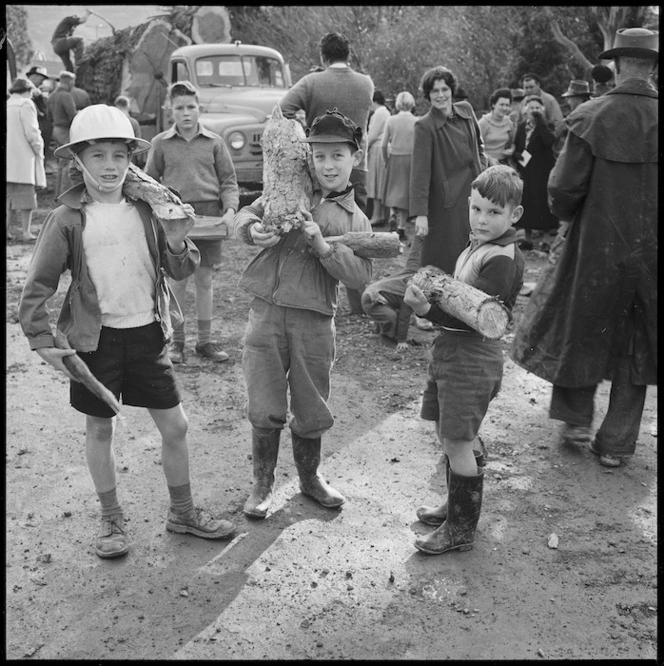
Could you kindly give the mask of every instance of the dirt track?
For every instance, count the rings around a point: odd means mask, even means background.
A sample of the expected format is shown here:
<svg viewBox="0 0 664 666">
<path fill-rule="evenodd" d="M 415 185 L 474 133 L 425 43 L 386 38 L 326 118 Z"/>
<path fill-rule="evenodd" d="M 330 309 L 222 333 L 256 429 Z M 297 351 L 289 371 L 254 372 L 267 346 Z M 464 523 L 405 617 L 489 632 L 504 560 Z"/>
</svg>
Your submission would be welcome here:
<svg viewBox="0 0 664 666">
<path fill-rule="evenodd" d="M 382 345 L 366 319 L 341 313 L 337 320 L 338 360 L 334 368 L 332 405 L 337 421 L 324 442 L 324 475 L 348 498 L 339 513 L 317 507 L 298 492 L 288 437 L 284 437 L 274 508 L 265 522 L 247 522 L 240 510 L 250 488 L 249 429 L 244 414 L 244 387 L 239 359 L 248 298 L 235 287 L 238 273 L 253 250 L 229 242 L 224 266 L 217 277 L 218 326 L 232 360 L 217 367 L 194 358 L 178 370 L 190 423 L 191 467 L 196 501 L 239 524 L 234 542 L 210 543 L 165 532 L 167 493 L 159 460 L 160 442 L 148 415 L 140 410 L 125 408 L 118 423 L 116 448 L 119 492 L 127 516 L 132 549 L 121 561 L 99 561 L 92 548 L 98 522 L 98 504 L 83 456 L 84 419 L 68 406 L 67 382 L 30 351 L 15 318 L 15 304 L 30 254 L 30 246 L 12 242 L 7 249 L 7 627 L 6 652 L 8 659 L 263 659 L 268 658 L 365 659 L 655 659 L 657 639 L 656 518 L 656 388 L 649 389 L 637 454 L 626 469 L 606 470 L 589 452 L 559 446 L 555 424 L 547 419 L 549 386 L 507 361 L 502 392 L 492 405 L 482 432 L 488 451 L 484 505 L 474 550 L 427 558 L 412 547 L 413 538 L 428 529 L 414 519 L 419 503 L 438 500 L 445 486 L 434 432 L 418 418 L 417 407 L 431 334 L 413 329 L 414 346 L 403 356 Z M 608 394 L 603 385 L 596 408 L 601 419 Z M 530 256 L 531 277 L 536 276 L 538 256 Z M 380 262 L 376 277 L 395 266 Z M 558 535 L 558 548 L 548 547 L 550 534 Z"/>
</svg>

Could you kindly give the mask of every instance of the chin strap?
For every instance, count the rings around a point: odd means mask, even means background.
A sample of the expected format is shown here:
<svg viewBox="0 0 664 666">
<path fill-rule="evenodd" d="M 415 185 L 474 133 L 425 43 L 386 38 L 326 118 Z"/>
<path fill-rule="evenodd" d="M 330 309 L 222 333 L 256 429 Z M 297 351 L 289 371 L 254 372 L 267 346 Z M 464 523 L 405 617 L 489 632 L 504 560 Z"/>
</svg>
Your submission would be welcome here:
<svg viewBox="0 0 664 666">
<path fill-rule="evenodd" d="M 103 192 L 111 192 L 123 186 L 128 169 L 125 172 L 123 177 L 118 180 L 119 184 L 114 185 L 109 188 L 109 184 L 101 183 L 96 179 L 95 179 L 85 166 L 80 158 L 75 154 L 73 158 L 75 162 L 93 183 L 97 189 Z"/>
</svg>

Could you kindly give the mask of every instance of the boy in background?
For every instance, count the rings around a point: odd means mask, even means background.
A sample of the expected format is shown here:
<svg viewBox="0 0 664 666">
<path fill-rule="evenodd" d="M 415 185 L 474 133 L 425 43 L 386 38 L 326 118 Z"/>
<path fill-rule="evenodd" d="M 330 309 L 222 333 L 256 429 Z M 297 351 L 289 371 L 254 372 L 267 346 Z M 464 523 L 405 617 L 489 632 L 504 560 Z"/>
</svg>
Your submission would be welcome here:
<svg viewBox="0 0 664 666">
<path fill-rule="evenodd" d="M 63 194 L 61 204 L 48 215 L 38 238 L 19 304 L 19 321 L 32 347 L 42 359 L 70 377 L 70 405 L 86 415 L 86 459 L 102 508 L 101 526 L 94 547 L 99 558 L 119 558 L 129 551 L 129 541 L 125 532 L 123 512 L 117 496 L 113 442 L 116 420 L 113 409 L 73 378 L 62 361 L 64 356 L 77 352 L 94 376 L 124 404 L 147 408 L 162 437 L 162 465 L 171 497 L 166 530 L 212 539 L 229 537 L 235 532 L 232 522 L 211 519 L 194 506 L 190 484 L 186 417 L 166 345 L 172 331 L 166 273 L 177 280 L 193 272 L 199 260 L 198 251 L 186 237 L 194 222 L 157 220 L 146 203 L 125 200 L 122 189 L 133 152 L 148 150 L 149 142 L 136 139 L 128 119 L 118 109 L 103 104 L 90 106 L 78 113 L 71 125 L 70 142 L 56 149 L 56 157 L 74 160 L 85 181 Z M 56 325 L 73 349 L 56 349 L 45 302 L 56 293 L 62 272 L 71 269 L 71 284 Z"/>
<path fill-rule="evenodd" d="M 363 131 L 335 108 L 314 119 L 305 142 L 312 144 L 312 156 L 318 188 L 314 190 L 311 213 L 306 213 L 302 226 L 281 236 L 261 225 L 264 208 L 261 198 L 239 212 L 235 220 L 237 236 L 247 243 L 264 248 L 245 269 L 238 284 L 254 296 L 245 335 L 243 367 L 248 394 L 248 417 L 252 427 L 253 490 L 244 507 L 246 516 L 262 519 L 266 516 L 272 496 L 281 431 L 287 423 L 289 388 L 290 398 L 292 449 L 302 492 L 328 508 L 338 508 L 346 499 L 325 481 L 318 471 L 321 457 L 321 435 L 332 427 L 334 420 L 327 403 L 330 391 L 330 376 L 335 354 L 335 333 L 334 316 L 337 310 L 340 280 L 350 288 L 359 288 L 371 280 L 372 260 L 356 256 L 351 249 L 341 244 L 329 245 L 324 238 L 352 231 L 371 231 L 370 222 L 355 202 L 350 176 L 362 157 L 360 146 Z"/>
<path fill-rule="evenodd" d="M 477 435 L 490 402 L 500 391 L 503 368 L 503 356 L 499 340 L 487 339 L 457 319 L 445 313 L 437 302 L 431 303 L 416 285 L 408 285 L 404 301 L 418 314 L 441 326 L 441 330 L 432 347 L 427 383 L 423 395 L 421 414 L 423 419 L 435 421 L 438 438 L 444 447 L 448 490 L 447 502 L 439 507 L 421 507 L 416 513 L 422 522 L 440 526 L 425 538 L 416 540 L 415 547 L 427 554 L 441 554 L 453 549 L 468 550 L 472 548 L 482 502 L 483 478 L 482 456 L 473 446 L 482 447 Z M 453 277 L 499 299 L 511 311 L 523 283 L 524 258 L 516 244 L 516 231 L 511 227 L 523 214 L 521 203 L 523 184 L 515 170 L 505 165 L 497 165 L 484 170 L 473 182 L 469 199 L 470 243 L 457 259 Z"/>
<path fill-rule="evenodd" d="M 396 274 L 377 281 L 367 286 L 362 294 L 361 301 L 364 312 L 376 322 L 378 330 L 383 337 L 392 341 L 396 341 L 396 349 L 401 352 L 408 349 L 407 337 L 412 313 L 412 309 L 404 302 L 404 298 L 408 282 L 420 267 L 421 247 L 425 237 L 417 234 L 412 242 L 410 251 L 404 269 Z"/>
<path fill-rule="evenodd" d="M 145 169 L 146 173 L 166 186 L 177 191 L 183 202 L 192 205 L 196 214 L 221 217 L 220 223 L 231 224 L 239 204 L 239 192 L 234 167 L 226 144 L 220 136 L 204 127 L 199 121 L 200 107 L 196 88 L 189 81 L 178 81 L 169 88 L 169 96 L 174 122 L 170 129 L 155 136 Z M 219 344 L 211 339 L 211 330 L 213 307 L 213 272 L 221 262 L 222 239 L 197 239 L 193 242 L 200 251 L 201 262 L 194 275 L 196 291 L 195 301 L 198 332 L 198 339 L 195 350 L 198 355 L 216 362 L 226 362 L 229 357 Z M 170 349 L 170 358 L 173 363 L 184 362 L 185 322 L 176 327 Z M 172 282 L 173 291 L 184 312 L 187 282 L 187 278 Z"/>
</svg>

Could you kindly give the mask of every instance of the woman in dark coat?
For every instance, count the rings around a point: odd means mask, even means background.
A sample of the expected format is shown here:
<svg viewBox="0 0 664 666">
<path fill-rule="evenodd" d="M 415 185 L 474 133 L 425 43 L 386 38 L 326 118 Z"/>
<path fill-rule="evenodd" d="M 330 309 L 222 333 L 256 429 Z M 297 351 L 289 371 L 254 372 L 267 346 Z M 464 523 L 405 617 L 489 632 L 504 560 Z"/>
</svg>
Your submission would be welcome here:
<svg viewBox="0 0 664 666">
<path fill-rule="evenodd" d="M 431 110 L 415 123 L 409 194 L 410 216 L 415 216 L 416 234 L 426 236 L 422 249 L 421 265 L 435 265 L 449 274 L 454 272 L 456 260 L 467 244 L 470 231 L 468 204 L 471 181 L 488 166 L 480 131 L 472 106 L 466 100 L 453 104 L 453 96 L 457 88 L 457 80 L 451 71 L 438 65 L 424 73 L 421 84 L 425 99 L 431 102 Z"/>
<path fill-rule="evenodd" d="M 519 124 L 516 131 L 514 157 L 518 171 L 524 182 L 522 203 L 525 213 L 515 226 L 525 229 L 525 239 L 518 245 L 523 249 L 533 249 L 532 234 L 533 229 L 546 231 L 555 230 L 558 226 L 558 219 L 550 212 L 547 201 L 547 184 L 550 172 L 555 163 L 554 146 L 556 139 L 553 124 L 546 122 L 544 115 L 544 108 L 541 98 L 533 94 L 525 99 L 525 109 L 526 119 Z"/>
</svg>

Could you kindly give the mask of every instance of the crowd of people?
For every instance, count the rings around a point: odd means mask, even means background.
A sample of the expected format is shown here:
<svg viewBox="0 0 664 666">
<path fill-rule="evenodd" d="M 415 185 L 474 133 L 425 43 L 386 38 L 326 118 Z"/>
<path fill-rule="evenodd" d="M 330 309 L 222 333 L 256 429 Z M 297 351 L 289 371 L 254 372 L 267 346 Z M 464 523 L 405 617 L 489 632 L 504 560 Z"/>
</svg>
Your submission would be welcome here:
<svg viewBox="0 0 664 666">
<path fill-rule="evenodd" d="M 213 270 L 222 261 L 221 241 L 188 239 L 194 213 L 220 217 L 240 240 L 260 250 L 240 276 L 239 286 L 253 296 L 241 353 L 252 433 L 253 488 L 243 508 L 246 516 L 263 520 L 269 511 L 282 432 L 288 426 L 302 492 L 328 509 L 338 509 L 346 499 L 321 476 L 322 438 L 335 424 L 328 405 L 340 285 L 347 289 L 350 314 L 368 314 L 381 336 L 405 353 L 412 316 L 435 329 L 420 416 L 434 423 L 446 465 L 447 499 L 439 506 L 418 508 L 417 518 L 436 528 L 414 545 L 427 555 L 472 548 L 481 511 L 485 455 L 479 432 L 490 403 L 502 388 L 502 347 L 452 315 L 409 280 L 421 266 L 431 266 L 500 300 L 510 312 L 523 285 L 524 255 L 537 231 L 557 233 L 559 246 L 545 284 L 539 284 L 511 348 L 514 361 L 553 384 L 550 417 L 563 421 L 562 441 L 588 444 L 603 466 L 621 466 L 635 450 L 647 386 L 656 382 L 657 92 L 650 81 L 658 62 L 658 33 L 638 28 L 617 31 L 615 47 L 600 56 L 613 62 L 614 89 L 603 68 L 593 68 L 594 86 L 573 79 L 563 97 L 571 110 L 565 120 L 557 98 L 542 90 L 539 75 L 524 73 L 519 88 L 500 87 L 489 96 L 489 110 L 478 119 L 452 70 L 438 64 L 422 73 L 420 89 L 430 108 L 423 116 L 414 116 L 415 98 L 408 90 L 396 94 L 394 115 L 370 77 L 349 68 L 350 42 L 340 33 L 328 33 L 320 41 L 321 64 L 287 91 L 281 103 L 285 117 L 303 117 L 316 181 L 313 198 L 301 226 L 282 234 L 262 223 L 266 205 L 262 197 L 241 209 L 233 163 L 223 139 L 203 126 L 197 90 L 187 81 L 177 81 L 168 89 L 174 124 L 148 142 L 142 139 L 123 96 L 112 105 L 77 102 L 74 73 L 65 70 L 45 105 L 30 78 L 16 78 L 6 105 L 18 162 L 8 174 L 7 210 L 21 210 L 24 238 L 30 238 L 30 213 L 36 206 L 35 187 L 43 186 L 44 142 L 39 108 L 51 122 L 58 168 L 58 203 L 40 230 L 19 306 L 19 320 L 33 351 L 71 379 L 70 404 L 86 416 L 86 458 L 102 510 L 95 548 L 101 558 L 124 557 L 130 548 L 117 491 L 113 453 L 114 411 L 89 388 L 75 380 L 65 359 L 76 350 L 97 379 L 127 405 L 147 408 L 162 438 L 162 459 L 170 500 L 166 529 L 212 539 L 231 537 L 236 527 L 194 508 L 188 465 L 187 423 L 174 366 L 186 360 L 184 306 L 188 278 L 194 275 L 198 356 L 220 364 L 230 358 L 212 336 Z M 410 246 L 403 271 L 373 282 L 372 262 L 343 245 L 327 243 L 326 237 L 386 227 Z M 178 192 L 191 219 L 184 225 L 157 218 L 143 202 L 125 199 L 122 188 L 131 161 L 144 159 L 146 173 Z M 71 350 L 57 347 L 45 305 L 57 290 L 63 266 L 72 269 L 72 283 L 56 327 L 68 338 Z M 592 437 L 593 400 L 599 381 L 612 381 L 609 410 L 599 431 Z M 47 76 L 34 67 L 28 75 Z"/>
</svg>

